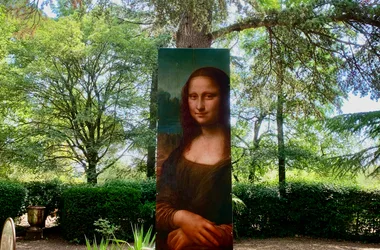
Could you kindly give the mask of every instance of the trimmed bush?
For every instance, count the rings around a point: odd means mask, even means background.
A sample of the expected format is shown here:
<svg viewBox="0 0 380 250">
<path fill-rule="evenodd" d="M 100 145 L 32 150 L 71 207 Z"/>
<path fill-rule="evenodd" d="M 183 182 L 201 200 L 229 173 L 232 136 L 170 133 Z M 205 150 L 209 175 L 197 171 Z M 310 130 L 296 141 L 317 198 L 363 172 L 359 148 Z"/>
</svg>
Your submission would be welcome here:
<svg viewBox="0 0 380 250">
<path fill-rule="evenodd" d="M 246 206 L 242 211 L 238 212 L 234 210 L 234 224 L 235 232 L 237 237 L 249 237 L 258 238 L 276 236 L 285 236 L 289 235 L 286 225 L 287 225 L 286 221 L 287 217 L 286 212 L 286 205 L 285 200 L 280 198 L 278 190 L 276 187 L 267 187 L 259 185 L 257 186 L 246 184 L 237 184 L 233 189 L 234 194 L 242 200 Z"/>
<path fill-rule="evenodd" d="M 322 184 L 290 183 L 287 187 L 287 192 L 288 214 L 290 231 L 299 234 L 318 237 L 331 238 L 346 238 L 348 231 L 347 231 L 354 219 L 352 207 L 349 202 L 350 194 L 356 189 L 345 187 L 339 187 L 331 185 Z"/>
<path fill-rule="evenodd" d="M 261 238 L 266 237 L 277 237 L 301 235 L 306 236 L 380 242 L 380 191 L 365 191 L 352 187 L 345 187 L 330 185 L 295 182 L 286 184 L 286 197 L 280 197 L 277 186 L 238 184 L 233 187 L 234 194 L 244 202 L 245 206 L 234 210 L 234 230 L 237 237 Z M 98 234 L 95 230 L 94 222 L 101 218 L 106 219 L 116 226 L 120 226 L 120 230 L 116 232 L 116 237 L 125 240 L 132 240 L 131 223 L 145 224 L 145 228 L 155 224 L 155 204 L 156 192 L 154 179 L 146 181 L 113 181 L 100 186 L 92 187 L 84 185 L 67 189 L 63 193 L 63 202 L 61 224 L 66 238 L 72 241 L 84 242 L 84 235 L 91 237 Z"/>
<path fill-rule="evenodd" d="M 27 190 L 27 197 L 25 203 L 25 207 L 32 205 L 46 206 L 45 217 L 46 217 L 60 207 L 62 202 L 61 198 L 63 190 L 64 190 L 65 186 L 64 184 L 57 180 L 48 181 L 40 182 L 37 181 L 24 183 L 24 185 Z"/>
<path fill-rule="evenodd" d="M 141 197 L 140 199 L 141 205 L 139 213 L 139 223 L 144 225 L 145 229 L 151 227 L 152 225 L 154 230 L 155 226 L 155 218 L 156 196 L 156 179 L 149 179 L 147 180 L 113 180 L 105 183 L 103 187 L 110 187 L 108 188 L 115 187 L 115 188 L 122 187 L 129 187 L 141 190 Z"/>
<path fill-rule="evenodd" d="M 354 219 L 350 226 L 348 232 L 354 240 L 366 241 L 371 242 L 380 242 L 380 190 L 367 192 L 360 190 L 353 190 L 347 200 L 347 205 L 345 206 L 350 206 L 353 212 L 353 217 Z"/>
<path fill-rule="evenodd" d="M 6 219 L 6 218 L 10 217 L 14 218 L 21 215 L 23 209 L 26 192 L 25 188 L 21 184 L 13 182 L 0 180 L 0 231 Z"/>
<path fill-rule="evenodd" d="M 111 223 L 120 227 L 115 236 L 120 239 L 127 240 L 132 240 L 133 236 L 131 228 L 131 224 L 143 223 L 149 221 L 149 224 L 152 220 L 152 208 L 150 205 L 151 201 L 143 200 L 142 197 L 148 197 L 152 198 L 152 186 L 153 182 L 141 183 L 134 181 L 130 182 L 124 181 L 116 181 L 118 182 L 107 183 L 103 186 L 81 186 L 69 188 L 63 192 L 63 207 L 61 223 L 65 238 L 72 241 L 84 242 L 84 236 L 91 238 L 93 235 L 100 236 L 95 230 L 94 222 L 101 218 L 106 219 Z"/>
<path fill-rule="evenodd" d="M 274 186 L 258 186 L 243 184 L 236 185 L 233 190 L 236 196 L 240 198 L 247 206 L 240 211 L 234 211 L 234 223 L 235 231 L 239 237 L 259 237 L 303 235 L 317 237 L 380 242 L 380 191 L 367 191 L 359 190 L 354 187 L 349 187 L 321 184 L 314 184 L 298 182 L 288 183 L 286 187 L 286 196 L 280 198 L 278 194 L 278 188 Z"/>
</svg>

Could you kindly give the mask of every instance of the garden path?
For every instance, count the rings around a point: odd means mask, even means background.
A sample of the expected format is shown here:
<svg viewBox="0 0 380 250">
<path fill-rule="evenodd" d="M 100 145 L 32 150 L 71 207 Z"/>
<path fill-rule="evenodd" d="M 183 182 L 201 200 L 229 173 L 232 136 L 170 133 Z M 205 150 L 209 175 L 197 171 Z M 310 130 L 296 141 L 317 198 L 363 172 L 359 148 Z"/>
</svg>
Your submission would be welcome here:
<svg viewBox="0 0 380 250">
<path fill-rule="evenodd" d="M 289 237 L 287 238 L 252 239 L 237 240 L 234 244 L 234 250 L 310 250 L 380 250 L 380 244 L 368 244 L 353 242 L 322 239 L 317 239 L 306 237 Z M 61 236 L 61 232 L 59 231 L 59 227 L 54 226 L 56 220 L 50 219 L 48 224 L 48 228 L 44 229 L 44 239 L 33 241 L 24 240 L 22 236 L 17 237 L 16 244 L 16 249 L 19 250 L 86 250 L 85 246 L 65 241 Z M 19 225 L 28 225 L 23 217 Z"/>
</svg>

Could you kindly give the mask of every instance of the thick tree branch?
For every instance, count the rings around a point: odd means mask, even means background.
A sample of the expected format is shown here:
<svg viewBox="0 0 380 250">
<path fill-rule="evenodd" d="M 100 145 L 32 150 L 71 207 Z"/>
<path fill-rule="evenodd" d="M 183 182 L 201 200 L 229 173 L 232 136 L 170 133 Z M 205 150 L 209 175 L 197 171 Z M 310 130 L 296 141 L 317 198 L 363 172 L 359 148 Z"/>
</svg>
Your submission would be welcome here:
<svg viewBox="0 0 380 250">
<path fill-rule="evenodd" d="M 286 9 L 282 11 L 270 11 L 270 14 L 259 14 L 243 20 L 226 27 L 221 28 L 210 33 L 213 40 L 214 40 L 232 32 L 239 32 L 248 29 L 254 29 L 252 28 L 283 26 L 296 27 L 304 25 L 308 21 L 325 19 L 326 20 L 331 20 L 326 23 L 337 23 L 341 22 L 348 23 L 359 23 L 369 25 L 375 27 L 380 28 L 380 7 L 372 6 L 357 5 L 356 8 L 347 8 L 347 11 L 344 6 L 337 6 L 330 4 L 328 8 L 335 10 L 332 12 L 323 12 L 319 15 L 313 11 L 314 7 L 316 6 L 307 6 L 311 10 L 307 16 L 306 9 L 302 8 L 291 10 Z"/>
</svg>

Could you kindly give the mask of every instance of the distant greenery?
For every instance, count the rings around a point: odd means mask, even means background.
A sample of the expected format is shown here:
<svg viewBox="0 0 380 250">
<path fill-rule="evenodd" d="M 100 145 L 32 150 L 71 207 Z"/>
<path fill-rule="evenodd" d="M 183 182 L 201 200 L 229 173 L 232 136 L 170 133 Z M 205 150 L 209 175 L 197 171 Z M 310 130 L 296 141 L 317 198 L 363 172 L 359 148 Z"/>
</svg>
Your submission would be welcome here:
<svg viewBox="0 0 380 250">
<path fill-rule="evenodd" d="M 290 182 L 320 183 L 348 186 L 353 186 L 365 190 L 378 190 L 380 187 L 380 178 L 376 177 L 371 177 L 364 173 L 354 174 L 348 173 L 344 175 L 340 176 L 336 176 L 330 172 L 324 172 L 320 173 L 310 170 L 305 169 L 305 170 L 294 169 L 292 170 L 288 170 L 287 175 Z M 276 169 L 268 172 L 262 176 L 261 181 L 257 184 L 269 185 L 274 185 L 277 181 L 277 173 Z"/>
</svg>

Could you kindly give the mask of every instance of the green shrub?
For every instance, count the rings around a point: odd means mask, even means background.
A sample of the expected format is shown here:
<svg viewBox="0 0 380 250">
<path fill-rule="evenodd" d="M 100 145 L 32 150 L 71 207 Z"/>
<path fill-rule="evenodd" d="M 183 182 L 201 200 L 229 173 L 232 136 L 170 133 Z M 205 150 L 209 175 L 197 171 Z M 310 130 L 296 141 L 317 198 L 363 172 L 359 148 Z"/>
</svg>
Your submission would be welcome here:
<svg viewBox="0 0 380 250">
<path fill-rule="evenodd" d="M 25 207 L 32 205 L 46 206 L 45 217 L 46 217 L 60 207 L 62 202 L 62 193 L 65 187 L 64 184 L 57 180 L 53 180 L 51 181 L 47 181 L 39 182 L 39 181 L 23 183 L 27 190 L 27 197 L 25 203 Z"/>
<path fill-rule="evenodd" d="M 288 183 L 286 196 L 288 205 L 288 212 L 289 226 L 291 227 L 291 231 L 297 234 L 328 238 L 346 238 L 347 231 L 354 219 L 353 216 L 352 205 L 348 202 L 351 192 L 355 189 L 346 187 L 341 187 L 319 183 L 315 184 L 297 183 Z"/>
<path fill-rule="evenodd" d="M 114 225 L 120 227 L 115 236 L 119 239 L 131 240 L 133 236 L 130 225 L 135 224 L 142 219 L 140 215 L 140 211 L 143 205 L 141 202 L 141 189 L 137 186 L 127 184 L 116 186 L 112 185 L 91 187 L 87 186 L 72 187 L 63 192 L 63 208 L 61 222 L 64 234 L 67 239 L 83 242 L 84 236 L 99 235 L 95 230 L 94 222 L 102 218 L 106 219 Z"/>
<path fill-rule="evenodd" d="M 131 245 L 127 242 L 123 240 L 116 239 L 114 236 L 110 237 L 106 237 L 106 240 L 102 237 L 99 245 L 97 244 L 96 237 L 93 241 L 92 246 L 90 241 L 85 236 L 86 248 L 89 250 L 108 250 L 106 249 L 115 250 L 121 250 L 125 249 L 132 250 L 151 250 L 155 249 L 155 235 L 152 226 L 149 228 L 147 232 L 144 232 L 143 226 L 139 227 L 135 225 L 132 227 L 133 237 L 133 245 Z M 102 221 L 101 223 L 103 223 L 107 221 Z M 105 226 L 108 227 L 109 225 Z"/>
<path fill-rule="evenodd" d="M 0 226 L 1 230 L 6 218 L 10 217 L 14 218 L 21 215 L 24 208 L 24 202 L 26 194 L 26 190 L 21 184 L 13 182 L 0 180 Z"/>
<path fill-rule="evenodd" d="M 307 236 L 378 242 L 380 241 L 380 191 L 367 191 L 359 190 L 355 187 L 350 187 L 322 184 L 324 183 L 314 183 L 294 182 L 286 184 L 286 196 L 280 198 L 278 194 L 278 188 L 274 186 L 258 186 L 246 184 L 241 184 L 237 185 L 233 188 L 234 194 L 244 202 L 246 206 L 242 208 L 238 211 L 234 211 L 234 229 L 238 237 L 256 237 L 306 235 Z"/>
<path fill-rule="evenodd" d="M 233 189 L 234 194 L 244 202 L 245 207 L 238 210 L 234 210 L 234 228 L 237 236 L 240 237 L 256 237 L 254 238 L 277 236 L 284 236 L 289 235 L 286 226 L 286 212 L 285 200 L 280 198 L 276 187 L 271 187 L 257 186 L 246 184 L 237 184 Z"/>
<path fill-rule="evenodd" d="M 354 220 L 351 224 L 351 226 L 348 230 L 353 239 L 356 240 L 372 242 L 380 242 L 380 190 L 374 191 L 353 190 L 347 200 L 347 206 L 350 206 L 353 212 L 353 216 Z"/>
<path fill-rule="evenodd" d="M 141 205 L 139 209 L 139 223 L 144 225 L 146 227 L 150 227 L 151 225 L 155 225 L 156 190 L 156 179 L 149 179 L 147 180 L 112 180 L 107 182 L 102 186 L 111 188 L 112 187 L 126 187 L 138 189 L 141 191 L 141 197 L 140 199 Z"/>
<path fill-rule="evenodd" d="M 154 179 L 149 179 L 147 180 L 112 180 L 107 182 L 102 186 L 107 187 L 117 187 L 115 188 L 122 187 L 128 187 L 138 189 L 142 190 L 141 191 L 141 200 L 143 203 L 147 201 L 152 202 L 150 201 L 155 201 L 156 197 L 156 180 Z"/>
<path fill-rule="evenodd" d="M 233 187 L 233 194 L 245 204 L 234 210 L 234 231 L 237 237 L 247 237 L 251 238 L 274 237 L 301 235 L 318 237 L 379 242 L 380 238 L 380 191 L 365 191 L 352 187 L 328 185 L 320 183 L 313 183 L 294 182 L 286 184 L 286 193 L 285 197 L 280 197 L 277 185 L 260 185 L 238 184 Z M 142 223 L 148 227 L 155 224 L 155 198 L 156 192 L 154 179 L 146 181 L 113 181 L 97 187 L 79 186 L 68 189 L 63 193 L 62 225 L 66 238 L 72 240 L 83 241 L 85 235 L 90 236 L 96 234 L 94 222 L 101 218 L 106 219 L 114 225 L 120 228 L 116 233 L 117 239 L 132 240 L 131 224 Z"/>
</svg>

